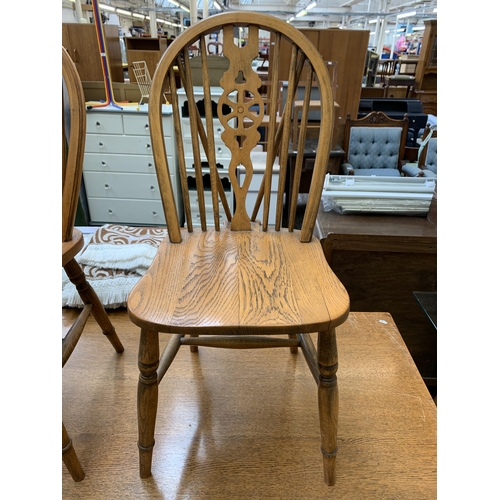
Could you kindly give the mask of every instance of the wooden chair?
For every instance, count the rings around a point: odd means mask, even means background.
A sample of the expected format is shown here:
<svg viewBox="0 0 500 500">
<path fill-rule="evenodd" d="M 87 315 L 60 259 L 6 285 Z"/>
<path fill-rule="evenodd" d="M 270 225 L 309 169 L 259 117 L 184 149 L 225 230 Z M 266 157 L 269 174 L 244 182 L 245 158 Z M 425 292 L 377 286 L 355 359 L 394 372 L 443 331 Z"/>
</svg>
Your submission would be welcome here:
<svg viewBox="0 0 500 500">
<path fill-rule="evenodd" d="M 124 349 L 97 295 L 87 281 L 83 272 L 75 257 L 84 245 L 83 235 L 74 226 L 81 184 L 86 128 L 86 117 L 84 93 L 78 73 L 74 64 L 66 50 L 62 48 L 63 103 L 62 138 L 62 265 L 70 281 L 75 285 L 84 304 L 82 311 L 62 341 L 62 366 L 64 367 L 80 338 L 90 313 L 117 352 L 121 353 Z M 81 481 L 85 476 L 63 422 L 62 429 L 62 455 L 64 463 L 75 481 Z"/>
<path fill-rule="evenodd" d="M 140 475 L 143 479 L 151 475 L 152 457 L 159 384 L 180 347 L 190 345 L 194 351 L 200 346 L 242 349 L 255 348 L 288 347 L 294 352 L 301 348 L 318 388 L 320 433 L 326 483 L 333 485 L 337 450 L 338 395 L 336 376 L 338 366 L 335 329 L 348 318 L 349 296 L 326 262 L 320 243 L 313 233 L 328 161 L 334 110 L 330 78 L 324 61 L 309 40 L 292 26 L 272 16 L 256 13 L 231 12 L 212 16 L 197 23 L 176 38 L 162 58 L 154 76 L 150 104 L 150 125 L 154 157 L 168 229 L 168 237 L 163 241 L 149 270 L 129 295 L 128 310 L 131 320 L 141 328 L 139 355 L 138 411 Z M 254 115 L 250 109 L 257 104 L 262 111 L 261 80 L 250 64 L 258 54 L 259 28 L 276 34 L 275 50 L 279 51 L 283 38 L 293 43 L 289 84 L 293 90 L 298 85 L 297 76 L 305 63 L 310 64 L 320 88 L 320 99 L 324 103 L 313 177 L 301 230 L 293 230 L 297 203 L 299 175 L 295 177 L 288 228 L 281 228 L 284 192 L 294 92 L 290 92 L 284 106 L 284 118 L 278 124 L 275 119 L 279 86 L 277 66 L 272 72 L 268 153 L 265 172 L 253 213 L 247 214 L 245 200 L 253 175 L 251 153 L 259 139 L 258 129 L 263 113 Z M 171 94 L 187 230 L 180 230 L 170 178 L 170 168 L 163 138 L 161 104 L 161 88 L 165 77 L 173 82 L 175 66 L 179 68 L 189 108 L 189 123 L 182 122 L 177 91 Z M 224 54 L 230 61 L 230 67 L 221 80 L 221 88 L 210 87 L 206 77 L 204 88 L 205 109 L 202 118 L 192 93 L 188 48 L 199 40 L 203 60 L 206 53 L 205 36 L 219 30 L 223 34 Z M 190 137 L 194 154 L 201 228 L 193 228 L 184 151 L 183 134 Z M 227 201 L 216 166 L 215 127 L 223 129 L 220 136 L 231 153 L 229 175 L 234 192 L 235 209 Z M 272 167 L 277 156 L 280 164 L 275 224 L 269 221 Z M 239 49 L 233 41 L 234 27 L 244 27 L 248 32 L 248 43 Z M 159 333 L 169 334 L 171 339 L 160 357 Z M 312 76 L 306 84 L 304 109 L 306 113 L 312 84 Z M 219 223 L 219 198 L 223 204 L 226 221 Z M 202 175 L 209 173 L 208 193 L 203 192 Z M 254 220 L 262 201 L 264 210 L 261 224 Z M 245 169 L 244 181 L 237 183 L 237 169 Z M 303 151 L 305 132 L 299 136 L 299 155 Z M 211 105 L 214 95 L 219 95 L 215 116 Z M 318 332 L 317 349 L 309 334 Z M 209 167 L 202 169 L 202 157 L 207 158 Z M 208 206 L 213 210 L 213 219 L 207 216 Z M 247 102 L 247 95 L 253 95 L 253 101 Z"/>
<path fill-rule="evenodd" d="M 345 152 L 345 161 L 341 166 L 341 173 L 345 175 L 380 176 L 389 176 L 400 177 L 405 150 L 409 122 L 407 113 L 402 120 L 391 119 L 382 112 L 372 112 L 360 119 L 354 119 L 348 114 L 345 125 L 343 148 Z"/>
</svg>

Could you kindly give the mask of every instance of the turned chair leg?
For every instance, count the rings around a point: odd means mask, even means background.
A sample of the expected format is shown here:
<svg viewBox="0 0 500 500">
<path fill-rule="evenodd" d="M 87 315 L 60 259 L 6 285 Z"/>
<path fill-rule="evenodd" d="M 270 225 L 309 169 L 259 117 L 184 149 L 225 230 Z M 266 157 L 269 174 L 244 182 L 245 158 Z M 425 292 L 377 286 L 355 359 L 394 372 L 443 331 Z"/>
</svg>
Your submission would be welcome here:
<svg viewBox="0 0 500 500">
<path fill-rule="evenodd" d="M 62 459 L 66 466 L 74 481 L 78 482 L 84 479 L 85 475 L 75 451 L 73 447 L 72 441 L 69 436 L 67 432 L 63 422 L 62 427 Z"/>
<path fill-rule="evenodd" d="M 138 425 L 139 437 L 138 441 L 140 468 L 140 478 L 148 478 L 151 474 L 151 470 L 154 442 L 154 434 L 158 402 L 158 384 L 157 369 L 159 365 L 159 341 L 158 332 L 141 330 L 138 365 L 140 371 L 137 398 Z"/>
<path fill-rule="evenodd" d="M 71 259 L 64 267 L 67 275 L 70 280 L 75 286 L 84 304 L 92 304 L 92 309 L 91 314 L 100 327 L 103 333 L 108 339 L 115 349 L 117 353 L 122 353 L 124 348 L 101 302 L 92 286 L 88 282 L 82 269 L 75 259 Z"/>
<path fill-rule="evenodd" d="M 324 477 L 326 484 L 331 485 L 335 484 L 335 465 L 338 448 L 337 443 L 338 416 L 339 402 L 337 380 L 338 357 L 336 341 L 336 333 L 334 327 L 329 330 L 318 334 L 318 344 L 317 353 L 318 367 L 320 374 L 318 388 L 318 399 L 321 437 L 321 450 L 323 455 Z"/>
</svg>

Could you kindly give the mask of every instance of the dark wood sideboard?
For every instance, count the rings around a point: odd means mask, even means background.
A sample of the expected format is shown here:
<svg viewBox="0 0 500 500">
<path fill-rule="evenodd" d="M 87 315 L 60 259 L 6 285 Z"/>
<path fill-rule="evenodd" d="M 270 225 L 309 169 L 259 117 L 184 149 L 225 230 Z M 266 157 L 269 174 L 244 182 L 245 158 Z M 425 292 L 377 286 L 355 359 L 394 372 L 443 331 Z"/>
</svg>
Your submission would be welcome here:
<svg viewBox="0 0 500 500">
<path fill-rule="evenodd" d="M 344 215 L 333 211 L 325 212 L 321 205 L 317 220 L 316 236 L 320 239 L 328 263 L 347 289 L 351 300 L 351 312 L 390 312 L 420 372 L 423 377 L 435 377 L 437 368 L 436 351 L 436 331 L 423 312 L 413 294 L 414 291 L 437 292 L 437 242 L 436 199 L 434 199 L 428 217 L 416 217 L 396 215 Z"/>
</svg>

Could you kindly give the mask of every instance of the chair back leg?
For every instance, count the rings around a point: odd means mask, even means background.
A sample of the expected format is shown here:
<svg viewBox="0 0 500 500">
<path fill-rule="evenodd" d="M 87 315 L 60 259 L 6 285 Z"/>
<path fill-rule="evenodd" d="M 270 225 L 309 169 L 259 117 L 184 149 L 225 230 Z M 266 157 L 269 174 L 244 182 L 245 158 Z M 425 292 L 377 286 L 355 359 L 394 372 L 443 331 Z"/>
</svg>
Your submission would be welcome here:
<svg viewBox="0 0 500 500">
<path fill-rule="evenodd" d="M 92 304 L 92 309 L 91 313 L 95 320 L 99 325 L 103 333 L 115 349 L 116 353 L 122 353 L 124 348 L 102 304 L 95 291 L 88 282 L 82 269 L 76 260 L 72 258 L 64 267 L 69 280 L 74 284 L 84 304 Z"/>
<path fill-rule="evenodd" d="M 83 480 L 85 476 L 84 472 L 74 449 L 72 442 L 67 432 L 63 422 L 62 427 L 62 457 L 63 461 L 75 482 L 78 482 Z"/>
</svg>

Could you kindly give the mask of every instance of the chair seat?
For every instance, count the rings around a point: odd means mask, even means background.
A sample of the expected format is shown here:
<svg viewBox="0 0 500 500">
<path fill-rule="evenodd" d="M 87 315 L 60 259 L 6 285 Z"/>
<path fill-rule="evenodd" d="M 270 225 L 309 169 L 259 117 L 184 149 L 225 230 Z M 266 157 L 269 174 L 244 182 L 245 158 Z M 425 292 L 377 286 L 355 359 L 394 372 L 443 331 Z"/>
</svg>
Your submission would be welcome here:
<svg viewBox="0 0 500 500">
<path fill-rule="evenodd" d="M 319 241 L 315 238 L 309 243 L 300 243 L 299 232 L 243 232 L 224 229 L 219 232 L 213 230 L 184 233 L 182 243 L 173 244 L 166 238 L 161 244 L 149 270 L 130 293 L 128 307 L 131 320 L 142 328 L 166 333 L 243 335 L 308 333 L 322 331 L 346 321 L 349 307 L 348 294 L 327 264 Z"/>
<path fill-rule="evenodd" d="M 66 242 L 62 242 L 62 266 L 65 266 L 70 260 L 74 258 L 83 247 L 84 245 L 84 240 L 83 235 L 80 230 L 73 228 L 72 239 Z"/>
</svg>

